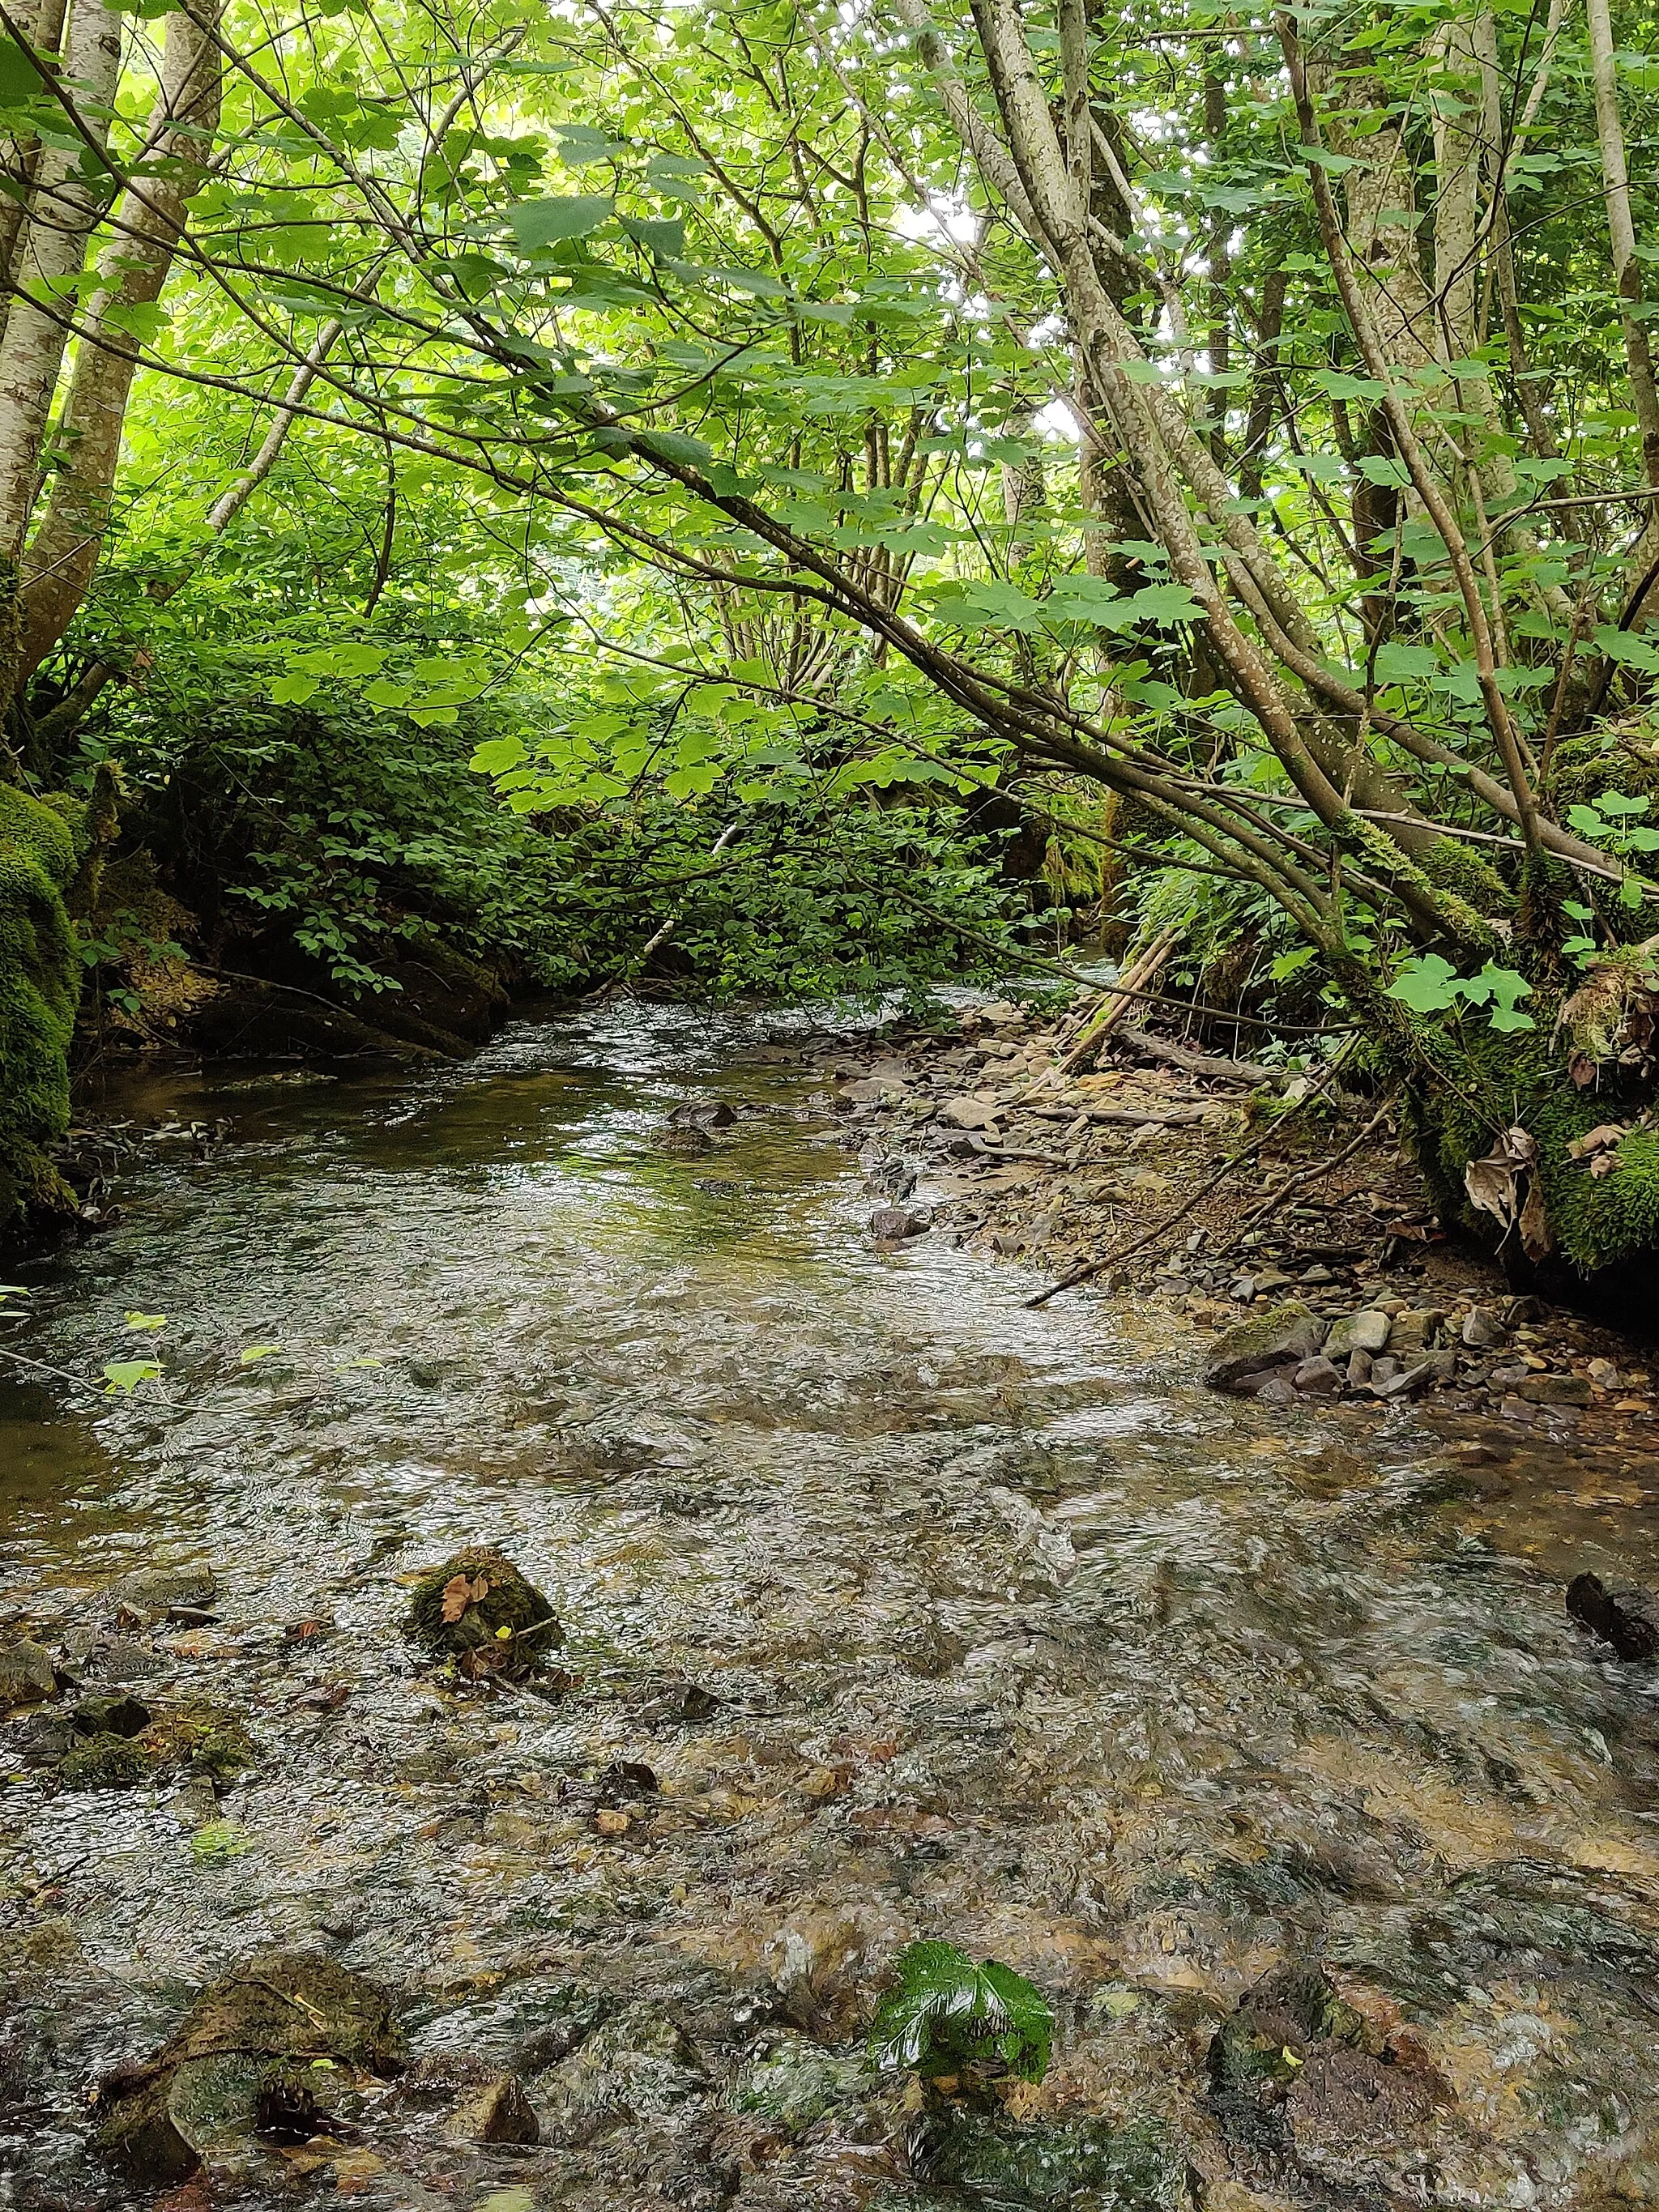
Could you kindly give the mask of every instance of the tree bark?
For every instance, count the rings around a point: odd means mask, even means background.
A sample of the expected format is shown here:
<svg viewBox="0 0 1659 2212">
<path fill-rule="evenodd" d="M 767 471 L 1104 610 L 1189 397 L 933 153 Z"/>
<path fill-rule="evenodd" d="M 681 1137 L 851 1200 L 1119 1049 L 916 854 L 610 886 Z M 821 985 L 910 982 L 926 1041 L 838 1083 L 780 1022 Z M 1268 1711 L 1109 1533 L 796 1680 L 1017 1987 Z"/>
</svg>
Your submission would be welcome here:
<svg viewBox="0 0 1659 2212">
<path fill-rule="evenodd" d="M 18 680 L 25 682 L 64 634 L 84 598 L 101 555 L 120 452 L 122 429 L 139 352 L 129 324 L 131 311 L 155 302 L 168 273 L 190 199 L 199 186 L 220 112 L 222 64 L 211 14 L 199 21 L 182 12 L 169 16 L 160 86 L 137 176 L 121 201 L 114 232 L 100 260 L 100 288 L 88 310 L 59 432 L 68 456 L 54 478 L 52 499 L 23 558 Z"/>
</svg>

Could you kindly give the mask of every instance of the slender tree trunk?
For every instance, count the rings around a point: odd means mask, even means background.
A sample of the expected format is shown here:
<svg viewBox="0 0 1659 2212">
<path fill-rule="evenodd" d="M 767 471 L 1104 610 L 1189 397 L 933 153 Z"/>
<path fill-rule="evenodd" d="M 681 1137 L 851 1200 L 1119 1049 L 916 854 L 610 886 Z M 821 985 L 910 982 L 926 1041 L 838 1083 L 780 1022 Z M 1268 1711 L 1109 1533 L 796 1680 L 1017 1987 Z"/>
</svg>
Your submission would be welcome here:
<svg viewBox="0 0 1659 2212">
<path fill-rule="evenodd" d="M 213 34 L 216 19 L 177 13 L 169 17 L 159 91 L 137 178 L 120 203 L 116 228 L 100 263 L 100 287 L 88 311 L 59 433 L 68 456 L 54 477 L 52 496 L 24 557 L 18 681 L 25 681 L 62 636 L 84 599 L 100 556 L 120 453 L 122 428 L 139 354 L 131 328 L 135 311 L 156 302 L 169 270 L 190 198 L 200 183 L 220 111 L 222 64 Z"/>
<path fill-rule="evenodd" d="M 42 155 L 18 260 L 18 286 L 0 347 L 0 562 L 15 575 L 40 477 L 46 432 L 67 340 L 68 283 L 82 268 L 88 237 L 103 215 L 107 198 L 104 180 L 88 175 L 79 143 L 47 148 Z M 64 73 L 88 132 L 105 147 L 118 77 L 122 19 L 97 0 L 74 0 L 65 39 Z M 9 668 L 5 692 L 15 690 L 15 677 Z"/>
</svg>

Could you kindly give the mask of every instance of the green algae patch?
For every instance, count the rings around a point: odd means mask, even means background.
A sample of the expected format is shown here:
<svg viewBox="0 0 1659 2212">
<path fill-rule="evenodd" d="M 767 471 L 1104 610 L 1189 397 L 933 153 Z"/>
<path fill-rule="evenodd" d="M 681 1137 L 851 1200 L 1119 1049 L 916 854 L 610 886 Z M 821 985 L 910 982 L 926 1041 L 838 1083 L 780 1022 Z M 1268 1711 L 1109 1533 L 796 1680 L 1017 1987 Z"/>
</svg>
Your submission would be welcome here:
<svg viewBox="0 0 1659 2212">
<path fill-rule="evenodd" d="M 70 1112 L 69 1056 L 79 1003 L 82 965 L 64 899 L 77 870 L 76 841 L 63 812 L 15 787 L 0 783 L 0 1228 L 31 1214 L 72 1212 L 74 1197 L 51 1162 L 51 1150 L 67 1132 Z"/>
<path fill-rule="evenodd" d="M 550 1601 L 500 1550 L 477 1546 L 459 1552 L 418 1577 L 403 1621 L 405 1633 L 428 1649 L 453 1656 L 465 1674 L 482 1674 L 528 1663 L 541 1652 L 562 1643 L 562 1632 Z"/>
</svg>

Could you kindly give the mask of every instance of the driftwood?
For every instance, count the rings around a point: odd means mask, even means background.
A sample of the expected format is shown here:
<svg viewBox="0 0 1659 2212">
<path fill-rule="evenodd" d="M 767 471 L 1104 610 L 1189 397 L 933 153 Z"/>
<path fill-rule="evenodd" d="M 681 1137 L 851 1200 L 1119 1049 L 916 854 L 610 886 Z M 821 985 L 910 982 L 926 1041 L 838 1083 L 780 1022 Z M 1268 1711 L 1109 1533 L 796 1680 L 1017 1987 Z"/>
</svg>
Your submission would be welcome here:
<svg viewBox="0 0 1659 2212">
<path fill-rule="evenodd" d="M 1260 1063 L 1208 1054 L 1179 1044 L 1127 1024 L 1118 1024 L 1117 1038 L 1138 1053 L 1194 1075 L 1255 1085 L 1268 1082 L 1280 1085 L 1289 1079 L 1289 1071 Z"/>
<path fill-rule="evenodd" d="M 1144 993 L 1159 973 L 1178 942 L 1179 933 L 1172 928 L 1167 929 L 1133 962 L 1103 998 L 1099 1007 L 1085 1024 L 1059 1065 L 1059 1073 L 1071 1074 L 1092 1066 L 1107 1036 L 1129 1010 L 1138 994 Z"/>
</svg>

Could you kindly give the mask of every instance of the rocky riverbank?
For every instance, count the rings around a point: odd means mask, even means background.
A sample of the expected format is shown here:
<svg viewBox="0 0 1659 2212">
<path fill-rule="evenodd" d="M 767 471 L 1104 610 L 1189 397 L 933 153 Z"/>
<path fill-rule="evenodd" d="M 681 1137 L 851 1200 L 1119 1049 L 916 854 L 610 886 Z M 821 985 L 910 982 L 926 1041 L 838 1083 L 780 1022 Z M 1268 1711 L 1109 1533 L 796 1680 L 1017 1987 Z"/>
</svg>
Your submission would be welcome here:
<svg viewBox="0 0 1659 2212">
<path fill-rule="evenodd" d="M 1096 1066 L 1077 1068 L 1077 1018 L 1038 1018 L 1001 1002 L 964 1012 L 948 1030 L 901 1023 L 867 1040 L 842 1039 L 819 1060 L 871 1176 L 872 1237 L 897 1244 L 930 1231 L 1032 1269 L 1034 1298 L 1089 1292 L 1178 1307 L 1207 1338 L 1206 1374 L 1215 1387 L 1289 1405 L 1300 1397 L 1338 1398 L 1387 1410 L 1431 1399 L 1445 1412 L 1548 1428 L 1595 1424 L 1605 1436 L 1649 1450 L 1659 1443 L 1659 1352 L 1631 1335 L 1511 1288 L 1495 1263 L 1443 1234 L 1416 1168 L 1381 1103 L 1335 1091 L 1310 1097 L 1316 1078 L 1198 1050 L 1128 1024 L 1116 1025 Z"/>
</svg>

